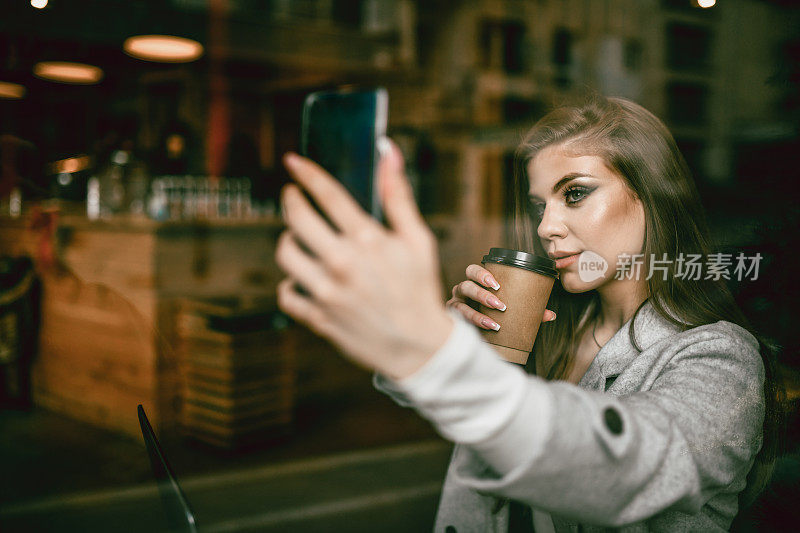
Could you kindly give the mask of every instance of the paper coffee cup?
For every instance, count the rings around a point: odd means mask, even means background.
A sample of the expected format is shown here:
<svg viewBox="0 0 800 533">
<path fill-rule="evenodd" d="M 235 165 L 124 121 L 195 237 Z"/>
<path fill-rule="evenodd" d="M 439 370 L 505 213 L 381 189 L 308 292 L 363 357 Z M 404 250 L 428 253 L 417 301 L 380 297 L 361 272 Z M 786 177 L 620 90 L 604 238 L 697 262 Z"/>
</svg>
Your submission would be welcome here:
<svg viewBox="0 0 800 533">
<path fill-rule="evenodd" d="M 483 330 L 481 332 L 485 340 L 492 345 L 501 356 L 508 361 L 522 365 L 526 364 L 534 343 L 554 282 L 559 277 L 553 259 L 520 251 L 501 248 L 492 248 L 482 261 L 485 268 L 490 271 L 501 286 L 496 295 L 507 307 L 505 311 L 501 311 L 481 305 L 478 310 L 502 326 L 499 331 Z"/>
</svg>

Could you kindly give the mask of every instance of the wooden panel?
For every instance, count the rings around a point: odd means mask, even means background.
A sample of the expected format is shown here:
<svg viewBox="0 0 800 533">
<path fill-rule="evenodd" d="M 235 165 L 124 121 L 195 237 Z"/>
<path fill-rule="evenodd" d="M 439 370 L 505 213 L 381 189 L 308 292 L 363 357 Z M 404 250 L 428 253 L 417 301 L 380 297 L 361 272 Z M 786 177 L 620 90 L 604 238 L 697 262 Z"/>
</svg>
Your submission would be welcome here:
<svg viewBox="0 0 800 533">
<path fill-rule="evenodd" d="M 94 349 L 106 350 L 116 353 L 124 353 L 135 354 L 151 346 L 154 332 L 145 316 L 139 314 L 129 308 L 127 304 L 120 306 L 113 304 L 106 308 L 82 305 L 78 302 L 59 300 L 57 296 L 46 294 L 47 299 L 43 307 L 44 316 L 42 320 L 43 338 L 51 331 L 69 341 L 76 343 L 89 343 Z M 81 336 L 93 338 L 72 338 Z"/>
<path fill-rule="evenodd" d="M 125 382 L 124 380 L 108 379 L 102 371 L 82 369 L 78 371 L 65 365 L 48 365 L 35 367 L 34 375 L 38 387 L 56 388 L 61 394 L 76 400 L 95 403 L 102 405 L 109 401 L 109 396 L 119 394 L 136 398 L 138 402 L 146 401 L 153 395 L 153 388 L 144 382 L 138 381 Z"/>
<path fill-rule="evenodd" d="M 159 377 L 151 317 L 147 317 L 118 292 L 107 288 L 85 283 L 71 276 L 58 276 L 45 274 L 43 278 L 43 302 L 39 352 L 33 366 L 33 396 L 36 404 L 81 420 L 135 436 L 139 433 L 135 406 L 140 403 L 147 405 L 150 416 L 158 421 L 161 411 L 153 397 Z M 154 297 L 145 295 L 140 298 L 142 307 L 153 307 Z"/>
<path fill-rule="evenodd" d="M 102 267 L 104 263 L 111 262 L 126 265 L 136 265 L 141 268 L 151 266 L 155 243 L 155 239 L 152 233 L 117 232 L 111 231 L 93 231 L 85 229 L 73 229 L 65 228 L 59 232 L 59 241 L 64 261 L 68 264 L 76 260 Z"/>
<path fill-rule="evenodd" d="M 114 431 L 126 434 L 136 438 L 142 438 L 136 411 L 136 407 L 139 403 L 143 404 L 149 416 L 155 419 L 162 417 L 156 403 L 137 395 L 130 395 L 112 388 L 104 387 L 98 384 L 98 390 L 93 397 L 88 397 L 69 387 L 63 388 L 59 385 L 47 382 L 39 384 L 34 375 L 33 392 L 36 404 L 54 412 L 64 414 L 70 417 Z M 104 401 L 96 401 L 101 395 Z"/>
<path fill-rule="evenodd" d="M 120 308 L 125 305 L 132 306 L 145 320 L 149 327 L 154 326 L 154 292 L 155 279 L 153 263 L 153 255 L 155 247 L 155 237 L 150 233 L 99 231 L 81 229 L 72 231 L 59 231 L 60 254 L 64 264 L 75 278 L 86 285 L 85 290 L 96 290 L 98 299 L 115 299 L 113 303 Z M 112 296 L 105 294 L 109 291 L 114 292 Z"/>
<path fill-rule="evenodd" d="M 158 379 L 157 370 L 154 365 L 146 365 L 127 362 L 123 359 L 95 356 L 89 352 L 79 357 L 71 357 L 74 351 L 46 344 L 42 348 L 42 353 L 48 353 L 48 360 L 39 359 L 34 366 L 34 370 L 38 376 L 53 384 L 66 383 L 80 383 L 88 388 L 80 394 L 90 399 L 94 393 L 93 384 L 98 383 L 110 384 L 120 389 L 150 394 Z"/>
<path fill-rule="evenodd" d="M 199 227 L 192 230 L 173 228 L 159 233 L 156 261 L 156 274 L 159 293 L 165 296 L 183 296 L 188 295 L 209 297 L 235 295 L 274 295 L 278 281 L 283 277 L 274 261 L 274 247 L 277 230 L 273 228 L 225 228 Z"/>
</svg>

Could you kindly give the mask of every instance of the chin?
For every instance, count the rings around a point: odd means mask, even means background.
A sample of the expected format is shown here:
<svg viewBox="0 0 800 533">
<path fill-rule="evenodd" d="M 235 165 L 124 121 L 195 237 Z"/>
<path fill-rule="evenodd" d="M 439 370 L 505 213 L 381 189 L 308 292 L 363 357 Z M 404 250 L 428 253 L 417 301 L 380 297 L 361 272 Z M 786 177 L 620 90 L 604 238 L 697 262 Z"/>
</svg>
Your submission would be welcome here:
<svg viewBox="0 0 800 533">
<path fill-rule="evenodd" d="M 596 289 L 608 280 L 600 278 L 591 282 L 588 282 L 581 280 L 577 272 L 568 271 L 560 273 L 560 282 L 565 291 L 576 294 L 590 291 Z"/>
</svg>

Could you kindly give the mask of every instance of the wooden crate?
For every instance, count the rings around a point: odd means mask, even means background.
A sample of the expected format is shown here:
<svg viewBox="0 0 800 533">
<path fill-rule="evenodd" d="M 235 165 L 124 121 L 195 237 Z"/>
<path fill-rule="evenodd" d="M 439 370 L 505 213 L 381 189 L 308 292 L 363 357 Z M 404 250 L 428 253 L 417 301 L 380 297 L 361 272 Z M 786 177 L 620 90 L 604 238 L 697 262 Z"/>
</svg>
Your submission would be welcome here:
<svg viewBox="0 0 800 533">
<path fill-rule="evenodd" d="M 265 307 L 249 307 L 238 301 L 184 300 L 176 319 L 176 333 L 179 339 L 180 367 L 182 386 L 181 430 L 184 435 L 217 447 L 234 448 L 267 439 L 277 434 L 284 434 L 291 426 L 295 395 L 295 369 L 293 335 L 290 329 L 273 321 L 276 313 L 271 303 Z"/>
</svg>

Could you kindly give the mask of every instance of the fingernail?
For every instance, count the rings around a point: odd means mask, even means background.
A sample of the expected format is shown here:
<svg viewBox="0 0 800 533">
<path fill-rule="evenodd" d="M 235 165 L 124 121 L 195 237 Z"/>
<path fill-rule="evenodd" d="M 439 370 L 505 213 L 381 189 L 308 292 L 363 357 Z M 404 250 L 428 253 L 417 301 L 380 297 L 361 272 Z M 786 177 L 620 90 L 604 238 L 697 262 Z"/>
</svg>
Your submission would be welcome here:
<svg viewBox="0 0 800 533">
<path fill-rule="evenodd" d="M 556 318 L 556 314 L 554 312 L 550 312 L 552 313 L 550 317 L 551 318 L 548 318 L 547 322 L 552 321 L 554 321 Z"/>
<path fill-rule="evenodd" d="M 392 149 L 392 145 L 389 139 L 385 136 L 381 136 L 376 142 L 376 147 L 381 157 L 385 157 L 391 153 Z"/>
<path fill-rule="evenodd" d="M 296 153 L 292 152 L 288 152 L 284 154 L 284 163 L 289 166 L 295 166 L 299 162 L 300 158 Z"/>
<path fill-rule="evenodd" d="M 497 290 L 500 288 L 499 284 L 491 275 L 487 275 L 484 280 L 486 284 L 495 290 Z"/>
<path fill-rule="evenodd" d="M 506 305 L 504 304 L 498 299 L 496 297 L 490 296 L 487 300 L 491 307 L 493 307 L 501 311 L 505 311 L 506 309 Z"/>
<path fill-rule="evenodd" d="M 376 147 L 379 153 L 381 161 L 381 165 L 384 165 L 386 169 L 394 173 L 400 173 L 404 172 L 404 159 L 401 151 L 394 141 L 384 135 L 376 141 Z"/>
<path fill-rule="evenodd" d="M 481 324 L 487 328 L 497 331 L 500 329 L 500 325 L 488 318 L 485 318 L 481 320 Z"/>
</svg>

